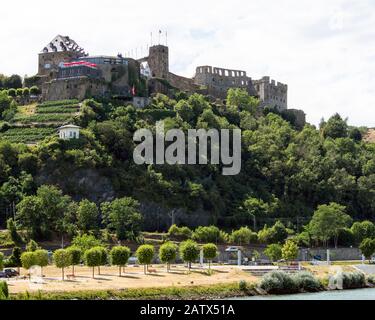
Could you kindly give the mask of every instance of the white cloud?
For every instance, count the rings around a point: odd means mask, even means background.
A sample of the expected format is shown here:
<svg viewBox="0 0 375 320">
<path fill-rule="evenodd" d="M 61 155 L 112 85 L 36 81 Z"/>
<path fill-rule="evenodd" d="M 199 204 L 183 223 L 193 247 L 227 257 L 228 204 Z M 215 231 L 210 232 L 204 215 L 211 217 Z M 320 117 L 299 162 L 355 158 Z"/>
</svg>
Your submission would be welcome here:
<svg viewBox="0 0 375 320">
<path fill-rule="evenodd" d="M 50 1 L 36 0 L 32 1 L 2 2 L 2 17 L 0 21 L 2 50 L 0 50 L 0 73 L 34 74 L 37 69 L 37 53 L 57 34 L 69 35 L 91 54 L 110 54 L 125 53 L 136 49 L 139 56 L 150 42 L 150 31 L 154 32 L 154 42 L 158 42 L 158 30 L 168 30 L 171 66 L 171 71 L 187 76 L 192 76 L 197 65 L 206 64 L 244 70 L 255 79 L 267 75 L 289 85 L 289 107 L 302 108 L 307 114 L 308 121 L 317 125 L 321 117 L 327 118 L 337 111 L 349 120 L 349 124 L 375 126 L 375 89 L 373 85 L 375 78 L 375 3 L 370 0 L 357 1 L 353 0 L 310 1 L 284 0 L 247 1 L 243 0 L 189 1 L 148 1 L 144 0 L 132 1 L 109 0 L 105 1 L 79 1 L 67 0 L 58 5 Z"/>
</svg>

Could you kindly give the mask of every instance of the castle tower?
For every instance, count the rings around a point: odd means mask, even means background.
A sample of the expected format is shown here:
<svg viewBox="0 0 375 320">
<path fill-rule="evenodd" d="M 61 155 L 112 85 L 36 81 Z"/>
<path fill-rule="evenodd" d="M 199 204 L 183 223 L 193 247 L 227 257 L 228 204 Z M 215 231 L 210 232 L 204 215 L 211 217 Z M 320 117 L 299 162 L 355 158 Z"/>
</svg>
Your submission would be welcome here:
<svg viewBox="0 0 375 320">
<path fill-rule="evenodd" d="M 169 72 L 169 50 L 167 46 L 161 45 L 156 45 L 151 47 L 150 46 L 149 52 L 148 63 L 151 71 L 152 77 L 167 79 Z"/>
</svg>

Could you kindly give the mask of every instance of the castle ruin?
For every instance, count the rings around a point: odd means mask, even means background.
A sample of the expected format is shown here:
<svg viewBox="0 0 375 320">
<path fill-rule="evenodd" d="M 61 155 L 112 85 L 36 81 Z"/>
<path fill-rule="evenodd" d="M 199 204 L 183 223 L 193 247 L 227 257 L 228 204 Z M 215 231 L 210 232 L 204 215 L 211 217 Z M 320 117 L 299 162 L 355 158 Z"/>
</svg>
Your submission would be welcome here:
<svg viewBox="0 0 375 320">
<path fill-rule="evenodd" d="M 42 84 L 43 99 L 48 100 L 56 100 L 76 98 L 81 99 L 98 96 L 118 96 L 126 98 L 131 98 L 135 96 L 142 96 L 147 97 L 155 93 L 163 93 L 168 94 L 175 89 L 190 94 L 196 92 L 210 96 L 215 99 L 225 99 L 230 88 L 243 88 L 251 95 L 259 98 L 262 107 L 271 107 L 281 111 L 288 110 L 288 85 L 270 79 L 268 75 L 258 80 L 253 80 L 244 70 L 234 70 L 208 66 L 198 66 L 194 77 L 190 78 L 177 75 L 171 72 L 169 66 L 169 48 L 164 45 L 154 45 L 149 48 L 149 56 L 139 59 L 135 59 L 128 57 L 124 57 L 120 54 L 116 56 L 90 56 L 73 40 L 67 36 L 58 35 L 45 47 L 39 55 L 38 76 Z M 302 120 L 303 116 L 299 111 L 298 118 Z"/>
</svg>

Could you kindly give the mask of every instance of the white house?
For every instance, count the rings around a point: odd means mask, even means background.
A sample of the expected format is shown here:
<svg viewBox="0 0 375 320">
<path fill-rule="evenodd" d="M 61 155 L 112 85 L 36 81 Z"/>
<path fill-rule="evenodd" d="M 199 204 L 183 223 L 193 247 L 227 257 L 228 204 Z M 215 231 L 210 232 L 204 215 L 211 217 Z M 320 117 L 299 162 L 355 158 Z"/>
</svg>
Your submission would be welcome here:
<svg viewBox="0 0 375 320">
<path fill-rule="evenodd" d="M 60 127 L 57 129 L 59 134 L 59 138 L 62 139 L 66 140 L 73 139 L 79 139 L 80 127 L 78 126 L 70 124 L 69 124 Z"/>
</svg>

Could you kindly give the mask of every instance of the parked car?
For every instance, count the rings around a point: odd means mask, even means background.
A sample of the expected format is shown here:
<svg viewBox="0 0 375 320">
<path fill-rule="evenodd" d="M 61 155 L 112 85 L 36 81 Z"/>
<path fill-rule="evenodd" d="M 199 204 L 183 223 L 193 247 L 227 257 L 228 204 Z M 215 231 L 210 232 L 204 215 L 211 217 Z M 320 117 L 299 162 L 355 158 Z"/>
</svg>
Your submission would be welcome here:
<svg viewBox="0 0 375 320">
<path fill-rule="evenodd" d="M 4 271 L 0 271 L 0 278 L 8 278 L 8 277 Z"/>
<path fill-rule="evenodd" d="M 19 274 L 17 270 L 10 268 L 8 268 L 4 270 L 5 274 L 9 277 L 14 277 L 19 276 Z"/>
</svg>

